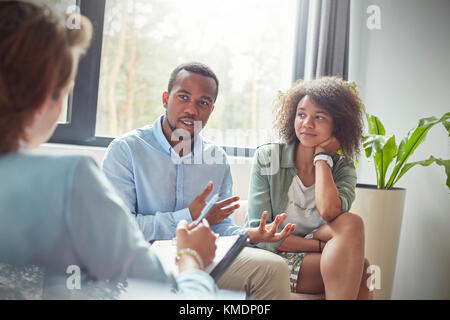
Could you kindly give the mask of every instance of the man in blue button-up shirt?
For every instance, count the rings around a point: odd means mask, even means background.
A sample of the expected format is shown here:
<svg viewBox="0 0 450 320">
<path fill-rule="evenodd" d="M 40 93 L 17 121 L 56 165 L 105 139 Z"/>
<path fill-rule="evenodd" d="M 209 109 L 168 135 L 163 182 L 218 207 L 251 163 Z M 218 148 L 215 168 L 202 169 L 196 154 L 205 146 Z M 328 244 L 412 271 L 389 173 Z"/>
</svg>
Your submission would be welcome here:
<svg viewBox="0 0 450 320">
<path fill-rule="evenodd" d="M 103 163 L 103 170 L 137 221 L 147 241 L 158 239 L 171 239 L 174 235 L 177 224 L 181 220 L 193 221 L 198 217 L 206 202 L 213 195 L 218 193 L 222 200 L 214 206 L 207 218 L 214 232 L 223 236 L 247 233 L 252 243 L 280 241 L 294 229 L 290 224 L 280 233 L 276 233 L 279 224 L 286 216 L 281 214 L 278 220 L 271 225 L 264 226 L 265 219 L 259 228 L 245 229 L 233 223 L 230 214 L 239 207 L 235 202 L 240 198 L 232 196 L 232 179 L 225 151 L 205 139 L 199 134 L 213 110 L 218 91 L 218 79 L 206 65 L 196 63 L 178 66 L 172 73 L 167 91 L 163 93 L 163 103 L 166 113 L 160 117 L 151 125 L 131 132 L 113 141 L 109 147 Z M 289 299 L 289 271 L 284 261 L 275 254 L 255 248 L 245 248 L 217 283 L 220 288 L 235 290 L 245 290 L 251 297 L 259 299 Z"/>
<path fill-rule="evenodd" d="M 191 164 L 196 153 L 209 152 L 213 150 L 220 153 L 226 162 L 224 151 L 198 136 L 192 153 L 180 158 L 170 145 L 163 134 L 162 127 L 163 115 L 151 125 L 135 131 L 112 142 L 103 163 L 103 170 L 129 208 L 131 213 L 134 214 L 146 240 L 165 239 L 171 239 L 174 235 L 177 223 L 183 219 L 189 222 L 193 221 L 189 207 L 194 198 L 201 193 L 209 181 L 213 181 L 213 189 L 210 195 L 218 193 L 221 199 L 231 198 L 232 182 L 229 166 L 225 163 L 206 165 Z M 245 229 L 234 224 L 228 216 L 222 223 L 212 226 L 214 232 L 224 235 L 241 234 L 245 233 Z M 203 176 L 210 180 L 201 185 Z M 179 162 L 172 161 L 172 158 L 178 160 Z"/>
</svg>

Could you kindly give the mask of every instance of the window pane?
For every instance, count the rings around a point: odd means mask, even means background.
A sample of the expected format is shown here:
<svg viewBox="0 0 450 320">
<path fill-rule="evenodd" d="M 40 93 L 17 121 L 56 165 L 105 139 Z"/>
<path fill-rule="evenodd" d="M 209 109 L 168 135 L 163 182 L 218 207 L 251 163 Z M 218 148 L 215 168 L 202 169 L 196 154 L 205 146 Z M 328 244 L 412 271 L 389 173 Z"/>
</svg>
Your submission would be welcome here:
<svg viewBox="0 0 450 320">
<path fill-rule="evenodd" d="M 72 14 L 79 13 L 79 8 L 77 5 L 77 0 L 39 0 L 38 3 L 42 3 L 47 5 L 54 10 L 58 12 L 62 12 L 68 14 Z M 64 98 L 63 103 L 62 111 L 58 119 L 58 123 L 68 123 L 70 119 L 71 105 L 71 97 L 70 95 Z"/>
<path fill-rule="evenodd" d="M 52 8 L 66 13 L 74 13 L 73 6 L 77 4 L 77 0 L 38 0 L 38 3 L 44 3 L 48 5 Z"/>
<path fill-rule="evenodd" d="M 63 101 L 62 111 L 59 117 L 57 122 L 60 123 L 69 123 L 70 115 L 68 112 L 71 110 L 71 105 L 70 100 L 71 102 L 71 96 L 69 95 L 65 97 Z"/>
<path fill-rule="evenodd" d="M 170 72 L 179 64 L 192 61 L 204 62 L 217 74 L 220 83 L 219 94 L 215 107 L 203 134 L 221 145 L 255 146 L 269 140 L 273 121 L 273 107 L 279 90 L 287 90 L 292 78 L 295 25 L 296 19 L 296 0 L 247 0 L 243 1 L 231 0 L 189 0 L 107 0 L 106 5 L 96 130 L 98 136 L 118 136 L 130 130 L 150 124 L 165 111 L 162 106 L 162 92 L 166 90 Z"/>
</svg>

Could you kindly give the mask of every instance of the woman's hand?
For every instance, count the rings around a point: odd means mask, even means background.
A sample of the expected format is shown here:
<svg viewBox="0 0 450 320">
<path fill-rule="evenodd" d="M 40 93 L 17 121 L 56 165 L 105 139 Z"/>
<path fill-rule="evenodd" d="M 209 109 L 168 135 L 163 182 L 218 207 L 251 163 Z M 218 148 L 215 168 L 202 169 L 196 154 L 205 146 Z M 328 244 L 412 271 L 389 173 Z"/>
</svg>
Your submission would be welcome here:
<svg viewBox="0 0 450 320">
<path fill-rule="evenodd" d="M 320 152 L 324 152 L 330 155 L 332 155 L 336 153 L 341 147 L 340 143 L 336 137 L 335 136 L 331 136 L 331 137 L 315 147 L 314 155 Z"/>
<path fill-rule="evenodd" d="M 286 237 L 290 235 L 295 228 L 296 224 L 287 224 L 280 233 L 277 233 L 277 230 L 281 222 L 285 220 L 287 216 L 286 213 L 281 214 L 276 216 L 275 221 L 267 225 L 266 224 L 267 215 L 269 214 L 265 210 L 262 214 L 259 227 L 255 228 L 251 228 L 247 229 L 247 233 L 249 237 L 251 243 L 266 242 L 276 242 L 286 238 Z"/>
<path fill-rule="evenodd" d="M 178 252 L 184 249 L 192 249 L 196 251 L 202 260 L 205 267 L 212 263 L 215 255 L 216 247 L 216 235 L 211 230 L 208 224 L 205 220 L 195 227 L 192 226 L 194 224 L 188 225 L 187 221 L 183 220 L 179 222 L 176 230 L 177 246 L 177 250 Z M 181 272 L 190 269 L 199 268 L 199 266 L 193 257 L 183 254 L 182 259 L 184 263 L 179 263 L 179 271 Z"/>
</svg>

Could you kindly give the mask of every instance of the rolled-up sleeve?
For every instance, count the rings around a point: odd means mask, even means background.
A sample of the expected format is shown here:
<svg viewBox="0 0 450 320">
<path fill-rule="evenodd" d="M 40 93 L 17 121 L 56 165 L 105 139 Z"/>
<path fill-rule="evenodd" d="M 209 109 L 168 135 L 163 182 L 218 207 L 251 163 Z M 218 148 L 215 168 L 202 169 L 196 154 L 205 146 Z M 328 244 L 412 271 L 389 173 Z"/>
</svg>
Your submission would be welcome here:
<svg viewBox="0 0 450 320">
<path fill-rule="evenodd" d="M 357 177 L 355 168 L 353 164 L 347 159 L 341 158 L 333 169 L 333 178 L 341 200 L 342 204 L 341 212 L 348 212 L 355 198 L 355 190 L 357 182 Z"/>
<path fill-rule="evenodd" d="M 264 154 L 265 150 L 264 148 L 258 148 L 254 156 L 251 174 L 248 202 L 248 213 L 246 217 L 246 227 L 250 228 L 254 228 L 259 226 L 263 210 L 268 212 L 266 223 L 268 224 L 272 223 L 274 219 L 270 192 L 269 175 L 261 175 L 262 170 L 261 163 L 266 163 L 265 161 L 261 162 L 261 157 L 268 156 Z M 271 243 L 263 242 L 257 244 L 257 247 L 271 251 L 273 251 L 279 247 L 283 240 L 282 241 Z"/>
</svg>

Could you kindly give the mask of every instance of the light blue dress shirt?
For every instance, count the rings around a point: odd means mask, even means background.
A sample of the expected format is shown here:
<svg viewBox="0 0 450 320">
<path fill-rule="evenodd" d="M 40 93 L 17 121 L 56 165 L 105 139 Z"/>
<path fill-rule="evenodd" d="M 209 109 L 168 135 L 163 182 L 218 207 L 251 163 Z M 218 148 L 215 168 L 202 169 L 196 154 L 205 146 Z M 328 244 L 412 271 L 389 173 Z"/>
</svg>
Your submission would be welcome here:
<svg viewBox="0 0 450 320">
<path fill-rule="evenodd" d="M 165 116 L 161 116 L 151 125 L 131 132 L 114 140 L 109 146 L 102 165 L 103 171 L 115 188 L 129 210 L 134 216 L 147 241 L 158 239 L 169 239 L 174 237 L 177 225 L 180 220 L 193 221 L 188 207 L 197 195 L 201 193 L 207 185 L 209 181 L 213 181 L 213 189 L 207 200 L 218 192 L 221 200 L 232 196 L 232 179 L 230 169 L 225 151 L 203 138 L 198 134 L 195 139 L 193 151 L 180 158 L 178 153 L 171 146 L 164 135 L 162 129 L 162 122 Z M 230 216 L 221 223 L 212 227 L 213 231 L 221 235 L 245 234 L 245 229 L 234 224 Z"/>
<path fill-rule="evenodd" d="M 78 266 L 84 275 L 92 279 L 103 280 L 113 279 L 121 281 L 129 277 L 154 281 L 166 284 L 194 297 L 200 294 L 213 294 L 216 290 L 213 279 L 206 273 L 198 270 L 188 271 L 175 276 L 165 271 L 159 260 L 143 237 L 134 220 L 93 159 L 83 156 L 62 156 L 42 155 L 25 150 L 0 156 L 0 262 L 18 266 L 30 264 L 44 266 L 47 272 L 61 275 L 66 273 L 67 268 L 72 265 Z"/>
</svg>

